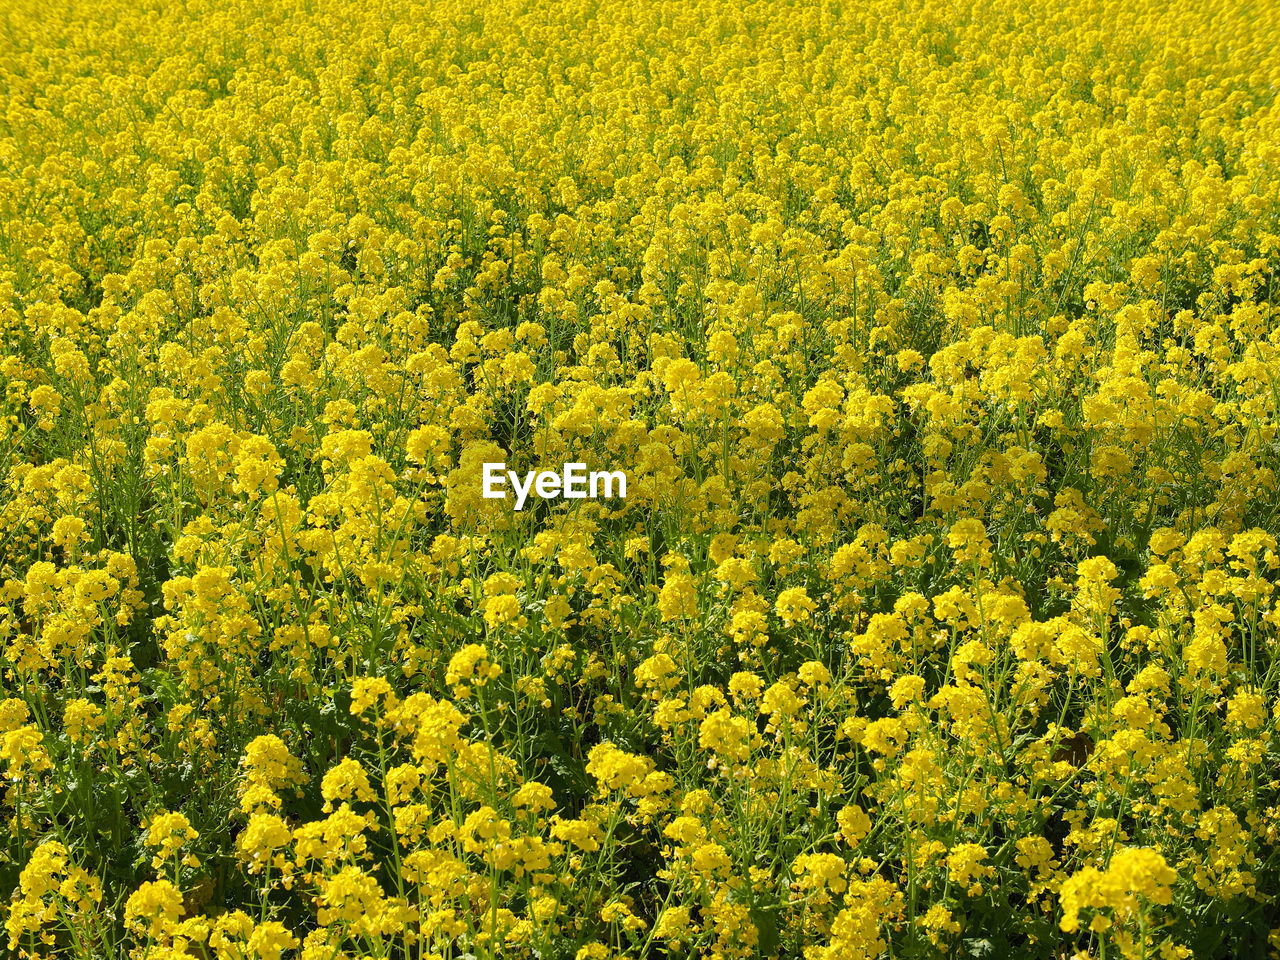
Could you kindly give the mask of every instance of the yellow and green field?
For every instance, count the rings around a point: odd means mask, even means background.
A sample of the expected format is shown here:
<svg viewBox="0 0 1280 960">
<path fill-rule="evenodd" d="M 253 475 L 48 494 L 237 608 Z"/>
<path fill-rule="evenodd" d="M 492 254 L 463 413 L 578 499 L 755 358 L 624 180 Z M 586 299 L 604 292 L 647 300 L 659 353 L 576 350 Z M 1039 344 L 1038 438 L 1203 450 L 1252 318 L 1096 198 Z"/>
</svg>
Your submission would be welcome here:
<svg viewBox="0 0 1280 960">
<path fill-rule="evenodd" d="M 0 957 L 94 960 L 925 960 L 1260 960 L 1280 953 L 1280 3 L 1215 0 L 562 0 L 4 0 L 0 18 Z M 522 472 L 574 463 L 626 474 L 626 497 L 485 499 L 481 475 L 494 462 Z"/>
</svg>

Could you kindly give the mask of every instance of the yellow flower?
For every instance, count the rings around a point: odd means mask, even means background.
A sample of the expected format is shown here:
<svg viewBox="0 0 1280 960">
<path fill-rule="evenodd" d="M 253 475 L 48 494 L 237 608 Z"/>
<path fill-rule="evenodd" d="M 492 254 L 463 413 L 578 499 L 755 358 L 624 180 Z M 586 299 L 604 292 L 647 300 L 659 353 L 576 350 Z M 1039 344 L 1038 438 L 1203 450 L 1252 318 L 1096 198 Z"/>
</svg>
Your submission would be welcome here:
<svg viewBox="0 0 1280 960">
<path fill-rule="evenodd" d="M 199 838 L 199 833 L 190 824 L 185 815 L 177 812 L 164 812 L 152 818 L 147 828 L 146 843 L 157 851 L 152 861 L 152 866 L 158 870 L 166 861 L 176 857 L 179 851 Z M 198 866 L 199 862 L 189 855 L 184 862 L 188 866 Z"/>
<path fill-rule="evenodd" d="M 125 904 L 124 917 L 126 926 L 144 936 L 155 938 L 161 937 L 173 929 L 183 912 L 183 902 L 181 892 L 168 881 L 162 880 L 144 882 L 129 897 Z"/>
<path fill-rule="evenodd" d="M 775 603 L 775 610 L 782 621 L 788 627 L 798 623 L 807 622 L 816 608 L 816 605 L 809 596 L 805 588 L 801 587 L 785 589 L 779 594 Z"/>
<path fill-rule="evenodd" d="M 455 689 L 457 696 L 466 696 L 472 686 L 482 687 L 502 674 L 502 668 L 491 661 L 488 648 L 481 644 L 468 644 L 460 649 L 451 657 L 446 674 L 446 683 Z"/>
<path fill-rule="evenodd" d="M 1065 932 L 1078 930 L 1081 910 L 1110 911 L 1110 915 L 1096 912 L 1090 926 L 1097 931 L 1106 930 L 1112 922 L 1127 924 L 1134 921 L 1146 902 L 1156 905 L 1167 905 L 1172 899 L 1172 886 L 1178 876 L 1159 852 L 1149 848 L 1125 848 L 1115 851 L 1106 870 L 1086 867 L 1066 879 L 1059 894 L 1063 913 L 1060 925 Z"/>
<path fill-rule="evenodd" d="M 321 791 L 325 801 L 323 811 L 332 812 L 334 800 L 347 800 L 352 798 L 363 801 L 372 801 L 376 796 L 371 786 L 367 773 L 359 762 L 349 757 L 341 761 L 327 772 L 322 780 Z"/>
</svg>

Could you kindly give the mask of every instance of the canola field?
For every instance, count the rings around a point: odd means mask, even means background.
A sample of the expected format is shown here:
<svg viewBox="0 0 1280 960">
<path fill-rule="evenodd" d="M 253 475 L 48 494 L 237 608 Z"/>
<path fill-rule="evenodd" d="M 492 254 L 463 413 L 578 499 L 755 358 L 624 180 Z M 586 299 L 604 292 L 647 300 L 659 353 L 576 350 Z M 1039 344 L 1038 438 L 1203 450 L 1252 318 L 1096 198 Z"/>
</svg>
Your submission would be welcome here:
<svg viewBox="0 0 1280 960">
<path fill-rule="evenodd" d="M 0 21 L 0 957 L 99 960 L 637 960 L 641 958 L 1252 960 L 1280 951 L 1280 325 L 1275 286 L 1280 257 L 1280 4 L 1182 0 L 685 0 L 7 0 Z M 554 471 L 570 461 L 627 475 L 626 498 L 486 500 L 483 464 Z"/>
</svg>

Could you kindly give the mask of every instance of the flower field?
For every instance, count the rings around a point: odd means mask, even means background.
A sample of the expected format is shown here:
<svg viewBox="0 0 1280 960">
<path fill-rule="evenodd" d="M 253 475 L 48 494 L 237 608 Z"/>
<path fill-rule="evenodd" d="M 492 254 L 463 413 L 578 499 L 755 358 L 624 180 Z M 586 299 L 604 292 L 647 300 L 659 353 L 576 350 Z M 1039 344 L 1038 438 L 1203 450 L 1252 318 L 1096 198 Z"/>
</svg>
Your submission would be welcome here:
<svg viewBox="0 0 1280 960">
<path fill-rule="evenodd" d="M 0 957 L 132 960 L 612 960 L 623 958 L 1247 960 L 1280 956 L 1280 203 L 1280 6 L 1273 1 L 963 0 L 403 0 L 8 0 L 0 14 Z M 481 475 L 498 462 L 522 473 L 573 464 L 626 474 L 625 497 L 488 499 Z"/>
</svg>

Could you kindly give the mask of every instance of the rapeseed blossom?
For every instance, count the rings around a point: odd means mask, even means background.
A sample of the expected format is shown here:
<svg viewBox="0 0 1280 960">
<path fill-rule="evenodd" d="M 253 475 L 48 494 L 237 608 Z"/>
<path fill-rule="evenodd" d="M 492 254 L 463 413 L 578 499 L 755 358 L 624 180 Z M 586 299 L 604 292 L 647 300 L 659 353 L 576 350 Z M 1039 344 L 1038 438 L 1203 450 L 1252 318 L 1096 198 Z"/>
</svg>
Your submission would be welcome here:
<svg viewBox="0 0 1280 960">
<path fill-rule="evenodd" d="M 1280 952 L 1279 520 L 1280 336 L 1275 295 L 1280 239 L 1280 6 L 1113 0 L 808 3 L 792 0 L 393 2 L 9 0 L 0 45 L 0 934 L 6 956 L 95 960 L 336 960 L 340 958 L 619 958 L 1266 957 Z M 523 477 L 564 464 L 626 473 L 625 498 L 485 498 L 484 467 L 496 463 Z"/>
</svg>

